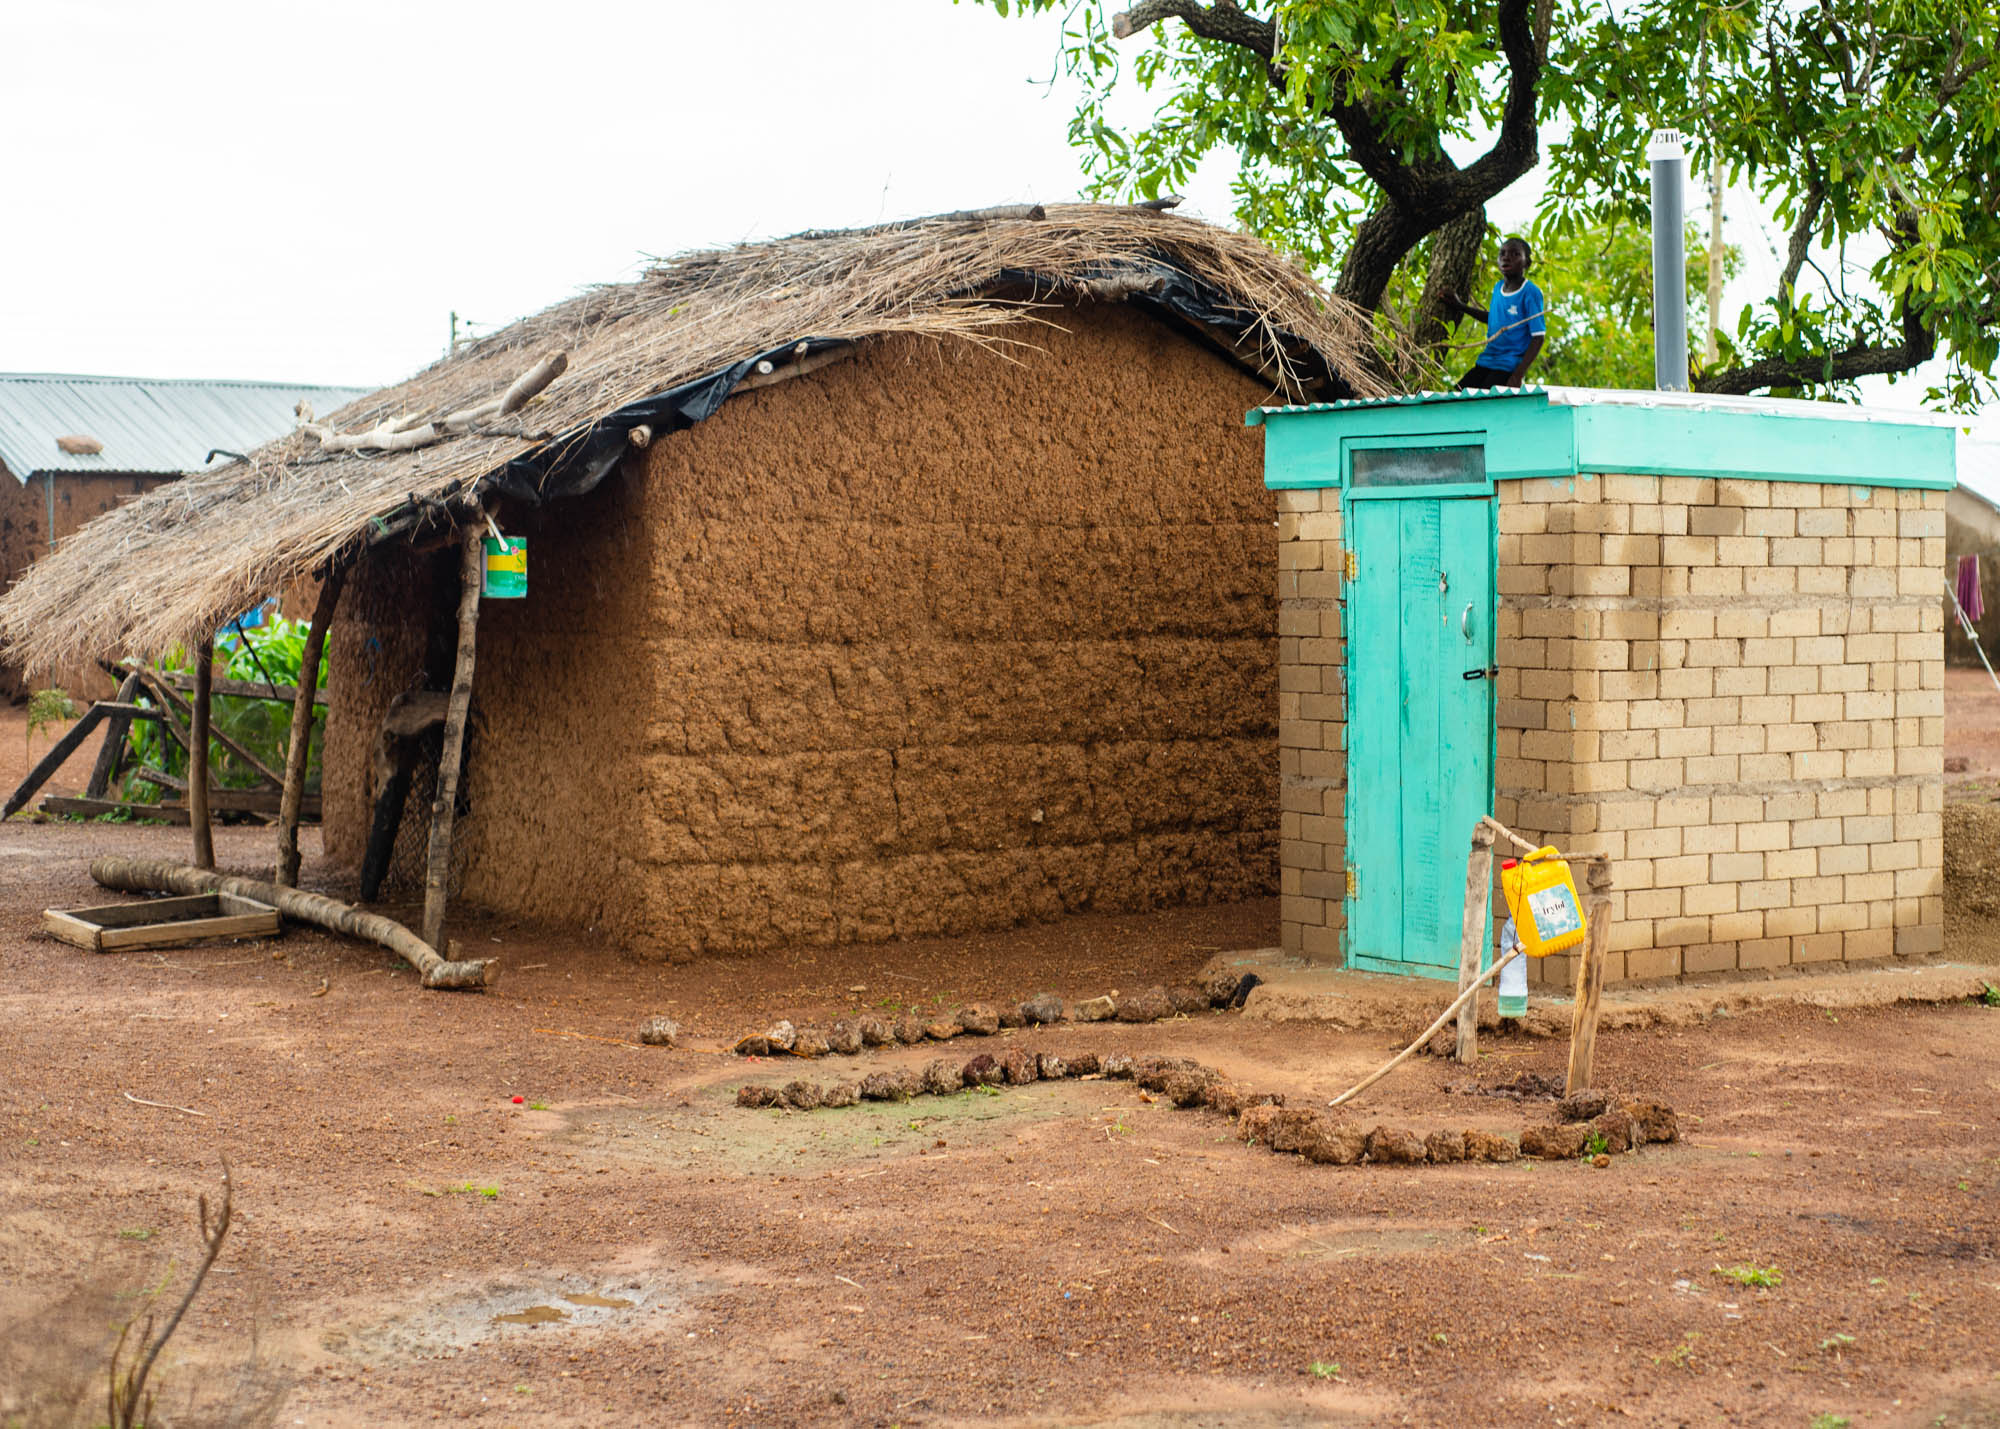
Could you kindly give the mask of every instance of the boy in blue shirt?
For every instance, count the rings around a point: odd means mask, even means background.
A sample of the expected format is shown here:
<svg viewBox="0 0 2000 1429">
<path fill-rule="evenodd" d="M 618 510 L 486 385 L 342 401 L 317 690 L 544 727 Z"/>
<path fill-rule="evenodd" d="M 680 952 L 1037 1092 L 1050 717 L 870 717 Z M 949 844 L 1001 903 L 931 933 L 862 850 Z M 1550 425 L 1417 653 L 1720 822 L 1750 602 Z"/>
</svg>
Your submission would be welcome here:
<svg viewBox="0 0 2000 1429">
<path fill-rule="evenodd" d="M 1518 387 L 1544 345 L 1546 327 L 1544 294 L 1525 276 L 1532 265 L 1532 252 L 1526 241 L 1515 236 L 1504 241 L 1498 258 L 1502 277 L 1494 286 L 1488 307 L 1481 309 L 1459 299 L 1450 300 L 1460 314 L 1487 323 L 1488 339 L 1475 364 L 1457 384 L 1459 390 L 1499 387 Z"/>
</svg>

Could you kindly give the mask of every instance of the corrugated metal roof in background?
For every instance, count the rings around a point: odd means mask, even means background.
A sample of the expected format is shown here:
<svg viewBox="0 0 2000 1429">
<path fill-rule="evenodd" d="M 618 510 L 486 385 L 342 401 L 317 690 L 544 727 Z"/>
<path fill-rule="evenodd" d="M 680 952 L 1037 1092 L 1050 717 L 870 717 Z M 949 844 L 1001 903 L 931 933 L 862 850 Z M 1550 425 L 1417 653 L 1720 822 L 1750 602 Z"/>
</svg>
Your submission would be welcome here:
<svg viewBox="0 0 2000 1429">
<path fill-rule="evenodd" d="M 306 399 L 321 417 L 364 394 L 368 389 L 260 382 L 130 378 L 61 374 L 0 374 L 0 461 L 21 483 L 37 472 L 102 472 L 179 473 L 203 469 L 208 451 L 216 447 L 244 453 L 292 429 L 295 403 Z M 61 452 L 55 441 L 63 435 L 90 436 L 103 444 L 101 454 L 82 456 Z"/>
</svg>

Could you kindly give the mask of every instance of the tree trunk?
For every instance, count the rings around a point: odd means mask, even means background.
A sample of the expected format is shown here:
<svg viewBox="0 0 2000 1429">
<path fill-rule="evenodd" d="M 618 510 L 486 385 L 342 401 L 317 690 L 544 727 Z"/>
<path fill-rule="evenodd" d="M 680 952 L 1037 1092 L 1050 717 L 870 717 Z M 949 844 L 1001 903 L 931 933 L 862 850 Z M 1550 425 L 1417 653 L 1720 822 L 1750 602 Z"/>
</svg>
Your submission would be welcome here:
<svg viewBox="0 0 2000 1429">
<path fill-rule="evenodd" d="M 458 642 L 452 689 L 448 703 L 433 805 L 428 857 L 423 937 L 431 947 L 442 952 L 455 804 L 474 674 L 475 640 L 481 584 L 483 525 L 476 521 L 462 534 L 461 587 L 458 614 Z"/>
<path fill-rule="evenodd" d="M 1440 350 L 1449 339 L 1460 315 L 1454 306 L 1455 300 L 1470 298 L 1469 284 L 1477 269 L 1488 226 L 1484 206 L 1467 211 L 1439 230 L 1432 239 L 1429 270 L 1412 326 L 1414 342 L 1424 351 Z M 1440 351 L 1441 360 L 1451 364 L 1453 358 L 1449 351 Z"/>
<path fill-rule="evenodd" d="M 195 865 L 202 869 L 213 869 L 214 862 L 209 803 L 209 732 L 211 720 L 211 689 L 213 674 L 213 640 L 203 640 L 195 653 L 195 688 L 192 701 L 189 756 L 188 801 L 193 840 Z"/>
<path fill-rule="evenodd" d="M 279 822 L 279 853 L 275 881 L 287 887 L 296 886 L 301 859 L 298 846 L 298 826 L 316 707 L 315 700 L 319 670 L 329 625 L 344 583 L 344 571 L 337 567 L 329 570 L 322 583 L 302 653 L 288 745 Z"/>
<path fill-rule="evenodd" d="M 164 861 L 106 857 L 92 862 L 91 877 L 105 888 L 126 892 L 165 892 L 186 895 L 220 891 L 268 904 L 287 917 L 337 933 L 370 941 L 404 958 L 421 973 L 424 987 L 476 990 L 493 985 L 498 979 L 497 963 L 488 959 L 447 961 L 405 927 L 383 916 L 367 913 L 333 899 L 261 881 L 175 865 Z"/>
</svg>

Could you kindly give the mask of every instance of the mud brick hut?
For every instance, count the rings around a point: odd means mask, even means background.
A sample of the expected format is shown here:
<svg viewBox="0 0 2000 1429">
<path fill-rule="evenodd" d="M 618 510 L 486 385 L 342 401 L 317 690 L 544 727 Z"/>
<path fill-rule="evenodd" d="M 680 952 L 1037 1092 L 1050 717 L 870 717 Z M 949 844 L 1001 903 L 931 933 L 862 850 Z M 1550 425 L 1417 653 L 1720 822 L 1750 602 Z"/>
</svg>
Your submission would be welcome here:
<svg viewBox="0 0 2000 1429">
<path fill-rule="evenodd" d="M 186 640 L 275 583 L 314 571 L 334 576 L 323 824 L 327 855 L 373 893 L 414 886 L 445 827 L 458 894 L 485 909 L 579 927 L 654 955 L 967 931 L 1063 914 L 1261 896 L 1277 888 L 1275 506 L 1242 413 L 1262 402 L 1367 396 L 1366 326 L 1254 239 L 1148 209 L 1080 205 L 971 213 L 696 253 L 550 308 L 163 499 L 141 499 L 92 525 L 0 607 L 7 648 L 40 662 Z M 475 639 L 459 600 L 480 532 L 528 541 L 527 598 L 474 603 Z M 432 799 L 432 769 L 452 786 L 449 687 L 470 669 L 471 710 L 456 801 Z M 115 573 L 125 549 L 147 553 L 145 581 Z M 81 611 L 56 634 L 43 617 L 59 605 Z"/>
<path fill-rule="evenodd" d="M 1954 432 L 1919 415 L 1786 401 L 1550 388 L 1263 410 L 1268 480 L 1280 501 L 1283 944 L 1307 956 L 1383 971 L 1456 976 L 1466 849 L 1481 812 L 1573 852 L 1609 854 L 1616 869 L 1607 981 L 1938 953 L 1942 934 L 1943 571 L 1947 495 L 1954 486 Z M 1543 979 L 1569 986 L 1573 959 L 1554 956 L 1532 965 Z"/>
<path fill-rule="evenodd" d="M 293 406 L 302 399 L 330 407 L 362 395 L 361 390 L 259 382 L 170 380 L 60 374 L 0 373 L 0 592 L 16 583 L 32 562 L 48 554 L 91 519 L 184 473 L 208 467 L 213 449 L 247 450 L 291 429 Z M 48 677 L 77 693 L 108 687 L 102 674 L 88 663 L 50 672 Z M 0 663 L 0 699 L 22 693 L 26 686 L 19 666 Z"/>
</svg>

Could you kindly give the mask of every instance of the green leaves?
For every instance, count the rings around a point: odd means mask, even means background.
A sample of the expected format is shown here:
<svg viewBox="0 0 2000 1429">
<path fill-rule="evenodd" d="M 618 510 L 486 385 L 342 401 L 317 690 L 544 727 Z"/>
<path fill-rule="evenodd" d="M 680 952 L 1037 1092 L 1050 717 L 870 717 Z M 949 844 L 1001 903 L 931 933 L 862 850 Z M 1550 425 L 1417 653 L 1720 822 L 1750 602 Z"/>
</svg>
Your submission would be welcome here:
<svg viewBox="0 0 2000 1429">
<path fill-rule="evenodd" d="M 1781 385 L 1849 390 L 1856 374 L 1907 370 L 1937 345 L 1952 367 L 1932 398 L 1963 406 L 1993 392 L 2000 254 L 2000 19 L 1992 7 L 1944 0 L 1549 0 L 1546 59 L 1533 95 L 1547 183 L 1535 230 L 1544 243 L 1645 225 L 1650 199 L 1645 144 L 1656 125 L 1688 133 L 1690 175 L 1706 175 L 1718 155 L 1734 193 L 1745 187 L 1807 250 L 1795 280 L 1751 303 L 1715 372 L 1779 363 Z M 1004 17 L 1060 15 L 1060 65 L 1083 89 L 1070 126 L 1094 199 L 1149 198 L 1181 185 L 1212 154 L 1235 159 L 1234 214 L 1244 227 L 1330 278 L 1349 259 L 1356 224 L 1391 209 L 1417 226 L 1394 241 L 1404 271 L 1381 300 L 1385 307 L 1422 287 L 1425 239 L 1468 208 L 1423 183 L 1458 174 L 1495 143 L 1513 75 L 1500 39 L 1508 10 L 1500 0 L 1284 0 L 1241 8 L 1208 3 L 1194 24 L 1173 16 L 1116 40 L 1112 22 L 1130 0 L 979 0 Z M 1158 98 L 1150 119 L 1137 126 L 1117 122 L 1112 97 L 1129 85 Z M 1595 299 L 1569 328 L 1623 336 L 1631 326 Z M 1364 165 L 1398 192 L 1432 195 L 1419 213 L 1398 208 Z M 1565 295 L 1552 286 L 1551 366 Z M 1752 215 L 1731 211 L 1735 232 L 1750 232 Z M 1380 286 L 1354 288 L 1372 306 Z"/>
</svg>

